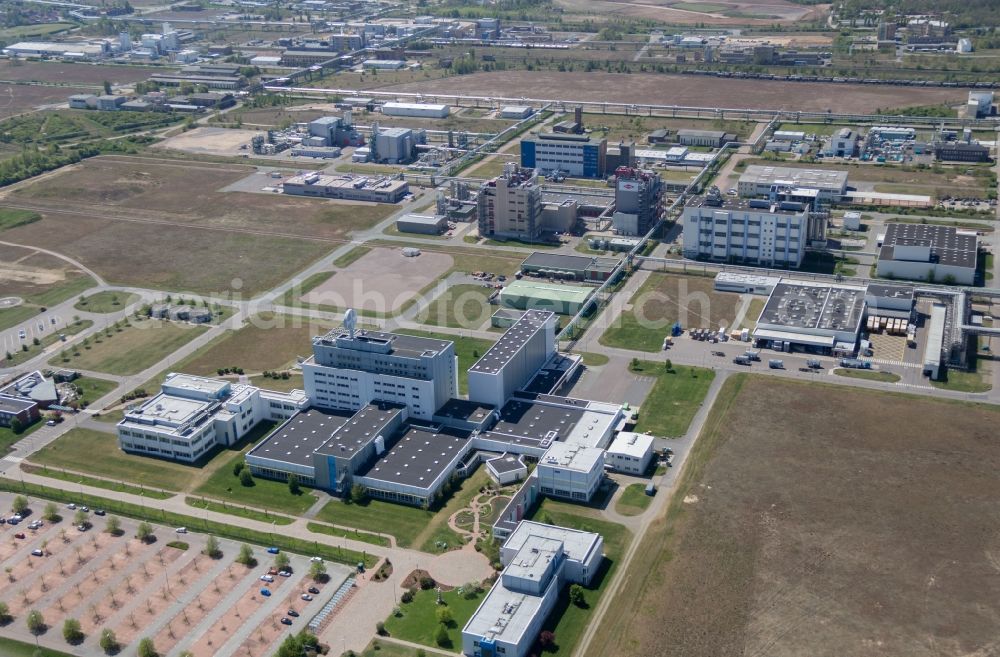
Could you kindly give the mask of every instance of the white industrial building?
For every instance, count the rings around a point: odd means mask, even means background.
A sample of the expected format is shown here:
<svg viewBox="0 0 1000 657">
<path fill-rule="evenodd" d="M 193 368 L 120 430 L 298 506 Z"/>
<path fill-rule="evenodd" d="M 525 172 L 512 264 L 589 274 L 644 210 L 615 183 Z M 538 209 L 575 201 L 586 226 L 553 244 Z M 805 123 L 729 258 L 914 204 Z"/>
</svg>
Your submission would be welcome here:
<svg viewBox="0 0 1000 657">
<path fill-rule="evenodd" d="M 653 457 L 654 438 L 650 435 L 622 431 L 618 435 L 605 452 L 605 463 L 616 471 L 639 476 L 645 474 L 649 467 Z"/>
<path fill-rule="evenodd" d="M 501 408 L 514 391 L 526 385 L 555 353 L 555 336 L 557 320 L 555 313 L 549 311 L 529 310 L 523 314 L 483 356 L 469 369 L 468 378 L 469 400 Z"/>
<path fill-rule="evenodd" d="M 971 285 L 975 283 L 978 252 L 978 238 L 976 232 L 961 230 L 951 226 L 941 226 L 922 224 L 891 223 L 887 225 L 885 233 L 877 238 L 879 252 L 876 270 L 878 277 L 954 284 Z"/>
<path fill-rule="evenodd" d="M 838 130 L 828 138 L 823 147 L 822 154 L 827 157 L 854 157 L 857 147 L 858 135 L 854 130 L 845 127 Z"/>
<path fill-rule="evenodd" d="M 719 291 L 732 292 L 743 294 L 769 295 L 777 284 L 782 280 L 778 277 L 764 276 L 752 274 L 725 272 L 719 272 L 714 279 L 714 289 Z"/>
<path fill-rule="evenodd" d="M 554 442 L 538 462 L 536 469 L 540 491 L 544 495 L 582 502 L 589 502 L 604 480 L 604 449 L 566 442 Z"/>
<path fill-rule="evenodd" d="M 128 412 L 117 425 L 119 447 L 127 452 L 194 463 L 215 447 L 231 446 L 240 440 L 261 421 L 286 419 L 309 404 L 304 391 L 296 390 L 286 393 L 265 390 L 252 386 L 184 374 L 169 374 L 159 394 Z"/>
<path fill-rule="evenodd" d="M 942 358 L 946 326 L 947 308 L 941 304 L 933 304 L 931 308 L 931 314 L 929 322 L 923 359 L 923 374 L 934 380 L 939 380 L 941 376 Z"/>
<path fill-rule="evenodd" d="M 398 180 L 383 176 L 370 177 L 348 174 L 324 175 L 314 171 L 289 178 L 282 185 L 282 193 L 301 196 L 387 203 L 399 203 L 409 192 L 408 183 L 404 180 Z"/>
<path fill-rule="evenodd" d="M 761 165 L 749 165 L 739 179 L 737 189 L 740 196 L 747 197 L 768 196 L 777 189 L 817 189 L 819 200 L 827 202 L 838 202 L 843 198 L 847 190 L 848 172 L 840 171 Z"/>
<path fill-rule="evenodd" d="M 853 355 L 860 334 L 865 305 L 865 288 L 858 286 L 800 282 L 784 279 L 772 289 L 752 336 L 759 346 L 769 346 L 779 351 L 807 351 L 813 353 Z"/>
<path fill-rule="evenodd" d="M 600 569 L 603 559 L 603 538 L 598 534 L 527 521 L 522 521 L 501 547 L 501 561 L 505 567 L 501 575 L 462 630 L 462 653 L 468 657 L 525 657 L 530 654 L 545 622 L 555 606 L 565 586 L 575 583 L 589 585 Z"/>
<path fill-rule="evenodd" d="M 533 108 L 529 106 L 505 106 L 500 109 L 499 118 L 503 119 L 518 120 L 522 120 L 531 116 L 534 112 Z"/>
<path fill-rule="evenodd" d="M 392 127 L 388 128 L 378 128 L 370 145 L 370 159 L 380 163 L 398 164 L 410 162 L 413 158 L 414 151 L 417 139 L 412 129 L 399 127 Z"/>
<path fill-rule="evenodd" d="M 448 226 L 448 219 L 446 215 L 424 215 L 409 213 L 396 220 L 396 227 L 399 232 L 408 233 L 438 235 L 444 232 Z"/>
<path fill-rule="evenodd" d="M 562 133 L 541 133 L 534 136 L 525 136 L 520 143 L 521 167 L 535 169 L 541 172 L 559 172 L 570 177 L 603 178 L 606 171 L 607 139 L 593 139 L 585 135 Z"/>
<path fill-rule="evenodd" d="M 825 224 L 820 217 L 812 221 L 818 225 L 810 232 L 810 214 L 805 204 L 792 202 L 774 202 L 764 199 L 746 199 L 724 198 L 716 194 L 695 197 L 682 212 L 683 232 L 683 253 L 687 258 L 740 263 L 769 267 L 775 266 L 797 268 L 801 265 L 811 238 L 820 239 L 825 231 Z"/>
<path fill-rule="evenodd" d="M 450 112 L 450 106 L 442 104 L 431 104 L 388 102 L 381 105 L 381 110 L 384 115 L 391 116 L 430 118 L 444 118 L 448 116 Z"/>
<path fill-rule="evenodd" d="M 486 464 L 487 471 L 491 479 L 501 486 L 509 485 L 525 479 L 528 474 L 528 468 L 522 455 L 506 454 L 486 460 Z"/>
<path fill-rule="evenodd" d="M 870 316 L 909 320 L 911 318 L 915 299 L 915 292 L 913 287 L 907 285 L 871 283 L 867 285 L 865 296 L 866 312 Z"/>
<path fill-rule="evenodd" d="M 992 108 L 994 97 L 994 91 L 968 91 L 967 114 L 973 118 L 980 118 L 988 116 L 992 113 Z"/>
<path fill-rule="evenodd" d="M 91 42 L 44 42 L 40 41 L 18 42 L 3 48 L 2 53 L 9 56 L 24 57 L 60 57 L 77 60 L 84 59 L 94 60 L 104 58 L 112 53 L 110 40 L 105 39 Z"/>
<path fill-rule="evenodd" d="M 302 364 L 306 392 L 314 405 L 321 408 L 356 410 L 374 401 L 392 402 L 406 406 L 410 416 L 427 420 L 432 418 L 436 410 L 458 394 L 457 359 L 453 342 L 379 331 L 357 330 L 354 325 L 353 312 L 349 311 L 350 318 L 345 320 L 345 326 L 313 339 L 313 355 Z"/>
</svg>

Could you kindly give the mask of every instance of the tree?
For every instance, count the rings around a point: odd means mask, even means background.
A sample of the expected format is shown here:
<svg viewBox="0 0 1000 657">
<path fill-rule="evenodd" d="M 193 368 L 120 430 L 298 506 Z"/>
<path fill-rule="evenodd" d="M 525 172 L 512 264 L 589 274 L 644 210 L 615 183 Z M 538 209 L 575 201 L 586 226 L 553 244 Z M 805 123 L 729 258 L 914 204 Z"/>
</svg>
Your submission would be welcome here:
<svg viewBox="0 0 1000 657">
<path fill-rule="evenodd" d="M 83 525 L 89 525 L 89 518 L 88 513 L 79 508 L 74 514 L 73 524 L 78 526 Z"/>
<path fill-rule="evenodd" d="M 20 435 L 24 430 L 24 426 L 22 422 L 19 418 L 15 417 L 10 420 L 9 426 L 12 432 L 16 435 Z M 22 348 L 25 352 L 27 349 L 27 345 L 22 345 Z"/>
<path fill-rule="evenodd" d="M 556 638 L 553 632 L 547 630 L 541 632 L 539 636 L 539 645 L 545 650 L 552 650 L 556 645 Z"/>
<path fill-rule="evenodd" d="M 233 470 L 233 475 L 239 477 L 244 469 L 245 465 L 245 461 L 239 460 L 234 463 Z M 221 369 L 220 374 L 221 376 Z"/>
<path fill-rule="evenodd" d="M 384 623 L 385 622 L 379 621 L 376 624 L 376 631 L 379 636 L 384 636 L 387 634 Z"/>
<path fill-rule="evenodd" d="M 52 502 L 50 502 L 45 505 L 43 513 L 43 518 L 50 522 L 58 522 L 61 518 L 58 512 L 58 508 L 56 504 Z"/>
<path fill-rule="evenodd" d="M 350 500 L 354 503 L 361 503 L 367 498 L 367 490 L 362 484 L 354 484 L 350 490 Z"/>
<path fill-rule="evenodd" d="M 29 631 L 32 635 L 37 636 L 45 632 L 46 628 L 44 618 L 39 610 L 31 610 L 26 617 L 26 624 Z"/>
<path fill-rule="evenodd" d="M 112 86 L 110 82 L 111 81 L 105 80 L 103 82 L 104 93 L 107 95 L 111 95 L 112 93 Z"/>
<path fill-rule="evenodd" d="M 451 642 L 445 625 L 439 624 L 435 633 L 435 641 L 438 646 L 445 647 L 450 646 Z"/>
<path fill-rule="evenodd" d="M 633 358 L 630 362 L 630 369 L 635 370 L 639 369 L 639 359 L 637 358 Z"/>
<path fill-rule="evenodd" d="M 253 477 L 249 469 L 242 469 L 239 474 L 240 484 L 245 487 L 251 487 L 255 485 Z"/>
<path fill-rule="evenodd" d="M 68 618 L 64 621 L 63 628 L 63 636 L 65 641 L 72 645 L 76 645 L 80 643 L 84 640 L 85 636 L 81 628 L 81 623 L 77 620 L 72 618 Z"/>
<path fill-rule="evenodd" d="M 274 567 L 280 571 L 288 570 L 290 563 L 290 558 L 283 552 L 281 552 L 275 556 L 274 563 Z"/>
<path fill-rule="evenodd" d="M 29 505 L 27 498 L 21 495 L 17 495 L 14 499 L 12 503 L 12 509 L 15 514 L 23 515 L 28 509 Z"/>
<path fill-rule="evenodd" d="M 159 657 L 152 639 L 148 637 L 144 637 L 139 641 L 137 653 L 138 657 Z"/>
<path fill-rule="evenodd" d="M 136 538 L 145 543 L 148 543 L 152 541 L 154 537 L 154 531 L 152 526 L 147 522 L 142 522 L 137 526 Z"/>
<path fill-rule="evenodd" d="M 668 373 L 673 373 L 674 371 L 674 367 L 671 359 L 667 358 L 665 362 L 665 371 Z"/>
<path fill-rule="evenodd" d="M 106 533 L 117 536 L 122 533 L 121 527 L 121 523 L 120 519 L 114 516 L 108 516 L 106 523 L 106 527 L 105 529 Z"/>
<path fill-rule="evenodd" d="M 310 569 L 309 574 L 312 579 L 316 581 L 321 581 L 325 579 L 327 575 L 327 569 L 324 563 L 320 561 L 313 561 L 310 565 Z"/>
<path fill-rule="evenodd" d="M 440 606 L 436 611 L 436 618 L 439 623 L 445 626 L 450 626 L 453 622 L 453 614 L 447 606 Z"/>
<path fill-rule="evenodd" d="M 204 554 L 214 559 L 221 558 L 222 554 L 223 554 L 217 538 L 211 535 L 209 535 L 207 539 Z"/>
<path fill-rule="evenodd" d="M 295 495 L 299 495 L 301 491 L 299 480 L 296 474 L 292 473 L 288 475 L 288 487 L 291 494 Z"/>
<path fill-rule="evenodd" d="M 569 590 L 569 598 L 570 602 L 578 607 L 585 608 L 587 605 L 583 587 L 578 584 L 572 584 Z"/>
<path fill-rule="evenodd" d="M 0 601 L 0 627 L 9 624 L 13 619 L 12 615 L 10 614 L 8 605 L 4 602 Z"/>
<path fill-rule="evenodd" d="M 102 630 L 100 637 L 99 644 L 102 650 L 107 654 L 115 654 L 119 649 L 119 644 L 116 635 L 113 630 L 107 628 Z"/>
<path fill-rule="evenodd" d="M 240 548 L 238 556 L 236 560 L 239 563 L 248 567 L 252 567 L 256 562 L 254 557 L 252 548 L 248 544 L 243 544 Z"/>
</svg>

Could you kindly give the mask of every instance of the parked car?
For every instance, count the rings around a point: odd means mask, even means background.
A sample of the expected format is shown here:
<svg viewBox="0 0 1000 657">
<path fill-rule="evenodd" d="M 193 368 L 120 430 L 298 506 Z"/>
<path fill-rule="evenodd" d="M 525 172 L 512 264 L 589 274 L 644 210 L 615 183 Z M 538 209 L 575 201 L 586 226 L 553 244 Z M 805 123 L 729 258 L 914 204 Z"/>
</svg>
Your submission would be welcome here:
<svg viewBox="0 0 1000 657">
<path fill-rule="evenodd" d="M 276 547 L 270 547 L 266 549 L 269 554 L 279 554 L 280 550 Z"/>
<path fill-rule="evenodd" d="M 94 514 L 98 516 L 102 516 L 106 515 L 106 512 L 102 509 L 94 509 Z"/>
<path fill-rule="evenodd" d="M 68 505 L 67 503 L 67 508 L 71 510 L 76 510 L 77 506 L 76 507 L 75 503 L 69 503 Z"/>
<path fill-rule="evenodd" d="M 291 619 L 287 617 L 283 617 L 280 622 L 284 625 L 288 626 L 292 625 L 292 621 Z"/>
<path fill-rule="evenodd" d="M 261 588 L 260 590 L 260 594 L 265 597 L 269 597 L 271 596 L 271 592 L 269 589 L 265 588 Z"/>
<path fill-rule="evenodd" d="M 315 562 L 322 563 L 323 561 L 323 559 L 321 557 L 315 556 L 311 558 L 310 561 Z"/>
<path fill-rule="evenodd" d="M 20 533 L 15 533 L 14 536 L 17 539 L 25 539 L 26 537 L 24 533 L 18 532 Z"/>
<path fill-rule="evenodd" d="M 259 578 L 260 580 L 265 582 L 272 583 L 274 582 L 274 577 L 270 575 L 266 574 L 265 575 L 261 575 Z"/>
<path fill-rule="evenodd" d="M 57 424 L 57 422 L 55 420 L 51 419 L 46 422 L 46 426 L 56 426 Z"/>
<path fill-rule="evenodd" d="M 179 527 L 175 529 L 175 533 L 181 534 L 185 534 L 188 532 L 187 531 L 186 527 Z"/>
<path fill-rule="evenodd" d="M 37 549 L 32 550 L 31 555 L 34 556 L 40 557 L 44 556 L 43 550 L 35 548 Z"/>
<path fill-rule="evenodd" d="M 81 506 L 80 509 L 85 512 L 89 512 L 90 510 L 87 506 L 83 505 L 85 506 Z"/>
<path fill-rule="evenodd" d="M 313 596 L 309 594 L 301 594 L 301 599 L 305 601 L 311 601 L 313 600 Z"/>
<path fill-rule="evenodd" d="M 309 593 L 318 595 L 321 591 L 319 589 L 313 586 L 312 586 L 307 589 Z"/>
<path fill-rule="evenodd" d="M 288 609 L 287 611 L 287 615 L 291 617 L 299 617 L 299 613 L 293 609 Z"/>
<path fill-rule="evenodd" d="M 286 570 L 278 571 L 278 575 L 282 577 L 290 577 L 292 573 L 291 572 Z"/>
</svg>

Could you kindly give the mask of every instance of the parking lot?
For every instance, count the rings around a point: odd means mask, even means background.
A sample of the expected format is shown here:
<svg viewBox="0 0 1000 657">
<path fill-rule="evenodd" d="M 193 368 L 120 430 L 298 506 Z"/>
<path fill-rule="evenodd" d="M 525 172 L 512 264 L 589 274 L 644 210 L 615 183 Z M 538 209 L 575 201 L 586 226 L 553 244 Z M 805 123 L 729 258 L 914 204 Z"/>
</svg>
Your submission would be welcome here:
<svg viewBox="0 0 1000 657">
<path fill-rule="evenodd" d="M 73 525 L 74 510 L 59 506 L 60 521 L 43 520 L 45 501 L 31 499 L 30 512 L 19 525 L 0 524 L 0 560 L 6 579 L 0 593 L 0 600 L 8 605 L 13 620 L 4 633 L 27 642 L 35 642 L 24 621 L 30 610 L 40 611 L 48 629 L 37 638 L 40 644 L 57 649 L 68 649 L 60 628 L 68 617 L 78 620 L 86 637 L 73 653 L 87 655 L 104 655 L 99 643 L 102 630 L 111 629 L 127 655 L 143 637 L 152 639 L 158 655 L 174 655 L 188 649 L 197 657 L 237 655 L 255 657 L 272 654 L 287 632 L 302 631 L 351 573 L 347 567 L 326 562 L 328 581 L 318 582 L 309 577 L 310 557 L 288 554 L 290 563 L 288 577 L 273 572 L 268 581 L 260 581 L 277 558 L 264 547 L 252 546 L 257 564 L 251 568 L 236 562 L 241 544 L 219 539 L 222 556 L 214 559 L 204 553 L 208 536 L 176 532 L 174 528 L 154 526 L 153 539 L 145 542 L 135 537 L 139 523 L 122 517 L 120 534 L 107 532 L 107 518 L 87 513 L 92 526 L 84 531 Z M 14 494 L 0 494 L 0 509 L 4 518 L 10 518 Z M 41 527 L 31 528 L 31 523 L 40 520 Z"/>
</svg>

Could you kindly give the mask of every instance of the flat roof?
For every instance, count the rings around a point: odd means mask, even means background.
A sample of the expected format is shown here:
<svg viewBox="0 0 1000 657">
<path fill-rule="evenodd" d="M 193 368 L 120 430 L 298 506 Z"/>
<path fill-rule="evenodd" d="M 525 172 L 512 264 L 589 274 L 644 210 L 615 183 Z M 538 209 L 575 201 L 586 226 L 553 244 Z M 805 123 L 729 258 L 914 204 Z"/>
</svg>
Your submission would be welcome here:
<svg viewBox="0 0 1000 657">
<path fill-rule="evenodd" d="M 412 129 L 403 127 L 389 127 L 383 128 L 379 127 L 379 136 L 394 137 L 402 137 L 412 133 Z"/>
<path fill-rule="evenodd" d="M 723 131 L 718 131 L 694 129 L 680 129 L 676 132 L 678 137 L 685 136 L 690 136 L 711 137 L 720 139 L 727 134 Z"/>
<path fill-rule="evenodd" d="M 905 299 L 912 299 L 914 295 L 914 287 L 905 285 L 891 285 L 876 283 L 870 283 L 867 287 L 866 294 L 871 297 L 880 298 Z"/>
<path fill-rule="evenodd" d="M 470 368 L 468 372 L 497 373 L 522 349 L 527 342 L 552 321 L 555 316 L 551 311 L 528 310 L 508 329 L 504 333 L 498 341 Z"/>
<path fill-rule="evenodd" d="M 521 638 L 541 608 L 543 597 L 510 590 L 504 586 L 502 576 L 495 583 L 465 626 L 463 632 L 494 641 L 499 640 L 515 644 L 520 643 Z M 550 585 L 557 585 L 554 580 Z"/>
<path fill-rule="evenodd" d="M 395 444 L 366 472 L 359 476 L 371 479 L 421 488 L 428 488 L 441 473 L 451 468 L 456 459 L 460 457 L 469 443 L 469 436 L 465 433 L 449 430 L 434 431 L 411 425 Z"/>
<path fill-rule="evenodd" d="M 517 551 L 521 549 L 530 536 L 537 536 L 557 540 L 562 543 L 564 553 L 569 559 L 580 562 L 586 562 L 589 556 L 601 541 L 601 536 L 596 533 L 578 530 L 526 520 L 519 522 L 517 527 L 503 544 L 503 548 Z"/>
<path fill-rule="evenodd" d="M 894 245 L 929 245 L 931 252 L 931 261 L 943 265 L 970 268 L 976 268 L 978 249 L 978 239 L 975 233 L 959 230 L 954 227 L 925 224 L 891 223 L 887 225 L 882 248 L 879 255 L 879 259 L 894 260 Z"/>
<path fill-rule="evenodd" d="M 429 352 L 437 353 L 446 350 L 453 342 L 446 340 L 416 336 L 406 334 L 360 329 L 356 331 L 353 340 L 350 336 L 350 332 L 345 327 L 337 327 L 322 336 L 314 337 L 313 345 L 322 344 L 351 349 L 354 342 L 359 350 L 372 343 L 389 343 L 391 348 L 390 353 L 395 355 L 416 358 L 422 357 Z"/>
<path fill-rule="evenodd" d="M 312 174 L 307 173 L 291 177 L 283 184 L 288 185 L 296 185 L 372 191 L 383 190 L 389 192 L 408 185 L 407 181 L 393 179 L 384 175 L 363 176 L 346 174 L 330 175 L 319 175 L 311 182 L 306 181 Z"/>
<path fill-rule="evenodd" d="M 4 394 L 0 396 L 0 410 L 7 412 L 16 414 L 35 406 L 36 402 L 26 399 L 14 397 Z"/>
<path fill-rule="evenodd" d="M 774 277 L 744 273 L 726 272 L 719 272 L 715 278 L 715 282 L 724 284 L 729 283 L 772 287 L 776 285 L 781 281 L 780 277 Z"/>
<path fill-rule="evenodd" d="M 859 325 L 864 306 L 865 287 L 802 283 L 783 280 L 773 288 L 758 322 L 762 324 L 810 330 L 837 331 L 856 331 Z"/>
<path fill-rule="evenodd" d="M 847 171 L 786 167 L 763 165 L 749 165 L 739 179 L 740 183 L 768 184 L 784 183 L 800 187 L 815 187 L 823 189 L 832 189 L 841 192 L 847 186 L 848 175 Z"/>
<path fill-rule="evenodd" d="M 232 385 L 228 381 L 181 373 L 169 373 L 165 379 L 164 384 L 178 389 L 194 392 L 209 393 L 216 397 Z"/>
<path fill-rule="evenodd" d="M 621 262 L 620 258 L 599 257 L 551 253 L 535 251 L 522 262 L 522 268 L 526 266 L 547 269 L 565 270 L 582 272 L 591 271 L 610 271 Z"/>
<path fill-rule="evenodd" d="M 655 439 L 649 435 L 631 432 L 620 432 L 619 434 L 607 449 L 608 453 L 614 453 L 623 454 L 639 458 L 644 457 L 652 448 Z"/>
<path fill-rule="evenodd" d="M 573 443 L 555 442 L 548 449 L 538 462 L 539 467 L 556 467 L 567 470 L 586 473 L 591 472 L 596 468 L 600 466 L 603 459 L 604 450 L 596 447 L 591 447 Z"/>
<path fill-rule="evenodd" d="M 489 467 L 499 474 L 518 471 L 527 467 L 519 455 L 506 454 L 487 460 Z"/>
<path fill-rule="evenodd" d="M 527 538 L 519 551 L 504 570 L 504 575 L 523 580 L 530 580 L 538 582 L 542 580 L 562 551 L 562 544 L 559 540 L 542 536 L 532 535 Z"/>
<path fill-rule="evenodd" d="M 447 222 L 447 217 L 442 215 L 429 215 L 407 214 L 397 220 L 399 222 L 403 222 L 412 224 L 433 226 L 437 226 L 443 222 Z"/>
<path fill-rule="evenodd" d="M 501 297 L 509 295 L 522 295 L 532 297 L 536 299 L 574 303 L 583 303 L 590 297 L 595 288 L 558 283 L 550 283 L 546 281 L 534 281 L 521 279 L 513 281 L 501 290 Z"/>
<path fill-rule="evenodd" d="M 799 216 L 809 211 L 804 203 L 789 201 L 771 201 L 764 199 L 751 199 L 735 197 L 714 197 L 706 195 L 694 196 L 688 203 L 686 207 L 698 208 L 702 207 L 723 210 L 747 211 L 751 212 L 789 216 Z"/>
<path fill-rule="evenodd" d="M 495 410 L 494 406 L 473 401 L 455 398 L 451 398 L 440 408 L 434 413 L 434 417 L 440 417 L 464 420 L 476 423 L 482 422 Z"/>
<path fill-rule="evenodd" d="M 350 458 L 379 437 L 388 442 L 392 435 L 387 435 L 387 427 L 404 412 L 405 406 L 383 402 L 379 402 L 366 405 L 360 409 L 336 430 L 321 446 L 316 449 L 316 453 L 343 458 Z"/>
<path fill-rule="evenodd" d="M 190 422 L 216 402 L 183 398 L 161 392 L 137 408 L 125 413 L 123 422 L 130 423 L 140 423 L 140 419 L 152 421 L 166 425 L 175 425 L 179 426 Z"/>
<path fill-rule="evenodd" d="M 449 106 L 444 104 L 429 104 L 415 103 L 393 102 L 387 102 L 382 105 L 383 109 L 387 107 L 394 109 L 409 109 L 430 110 L 441 111 L 449 109 Z"/>
<path fill-rule="evenodd" d="M 292 416 L 249 452 L 248 456 L 255 456 L 313 468 L 313 454 L 348 421 L 352 413 L 345 411 L 329 411 L 316 408 L 311 408 Z"/>
<path fill-rule="evenodd" d="M 554 406 L 516 399 L 511 399 L 498 412 L 499 420 L 490 431 L 494 433 L 521 436 L 541 440 L 548 437 L 554 440 L 567 437 L 584 416 L 587 409 L 561 406 Z"/>
</svg>

